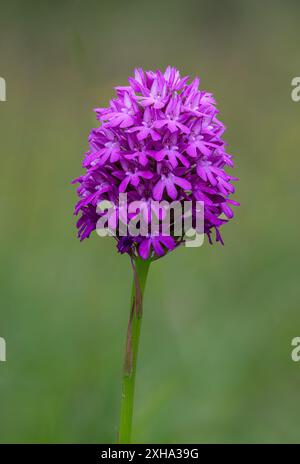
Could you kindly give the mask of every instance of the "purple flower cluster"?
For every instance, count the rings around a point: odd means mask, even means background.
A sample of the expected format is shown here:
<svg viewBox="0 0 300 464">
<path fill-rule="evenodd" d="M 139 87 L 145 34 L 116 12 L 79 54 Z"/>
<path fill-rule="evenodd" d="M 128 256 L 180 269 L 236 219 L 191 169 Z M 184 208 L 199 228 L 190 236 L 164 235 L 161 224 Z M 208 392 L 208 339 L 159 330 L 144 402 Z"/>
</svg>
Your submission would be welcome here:
<svg viewBox="0 0 300 464">
<path fill-rule="evenodd" d="M 100 214 L 97 210 L 97 204 L 103 200 L 109 200 L 118 207 L 118 197 L 120 193 L 127 193 L 129 202 L 139 200 L 147 205 L 150 200 L 204 201 L 204 231 L 212 243 L 211 233 L 215 229 L 216 241 L 222 241 L 219 228 L 234 216 L 230 205 L 238 204 L 228 197 L 235 191 L 231 181 L 237 180 L 225 172 L 224 168 L 228 166 L 233 167 L 232 157 L 226 151 L 222 137 L 226 127 L 217 119 L 218 111 L 212 94 L 199 89 L 199 78 L 195 78 L 189 85 L 189 77 L 181 77 L 176 68 L 168 67 L 164 73 L 136 69 L 133 78 L 129 77 L 129 86 L 116 87 L 116 98 L 112 99 L 108 108 L 97 108 L 95 111 L 101 126 L 92 130 L 89 137 L 90 150 L 86 153 L 83 163 L 86 173 L 73 181 L 80 184 L 77 191 L 80 199 L 75 209 L 75 214 L 82 214 L 77 223 L 78 235 L 81 240 L 87 238 L 96 227 Z M 157 235 L 149 237 L 116 237 L 118 241 L 118 250 L 123 253 L 138 254 L 145 259 L 149 256 L 160 256 L 182 243 L 183 237 Z"/>
</svg>

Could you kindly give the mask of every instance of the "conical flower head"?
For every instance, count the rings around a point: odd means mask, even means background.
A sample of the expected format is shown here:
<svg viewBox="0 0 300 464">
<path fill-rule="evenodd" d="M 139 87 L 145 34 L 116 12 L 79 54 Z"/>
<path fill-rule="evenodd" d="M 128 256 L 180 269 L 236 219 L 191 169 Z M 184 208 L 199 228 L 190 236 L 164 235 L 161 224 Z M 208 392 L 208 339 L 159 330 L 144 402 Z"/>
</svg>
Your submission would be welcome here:
<svg viewBox="0 0 300 464">
<path fill-rule="evenodd" d="M 91 131 L 89 138 L 89 149 L 84 158 L 83 165 L 85 173 L 74 181 L 80 184 L 77 191 L 80 199 L 75 208 L 75 215 L 80 214 L 77 226 L 80 240 L 88 238 L 99 222 L 107 212 L 98 207 L 103 202 L 110 202 L 113 206 L 114 218 L 108 217 L 107 222 L 115 225 L 120 220 L 136 220 L 138 215 L 150 226 L 154 220 L 161 225 L 156 233 L 149 227 L 144 234 L 136 234 L 128 229 L 122 235 L 117 227 L 115 235 L 118 249 L 121 253 L 138 254 L 145 259 L 150 256 L 158 257 L 184 243 L 184 235 L 175 234 L 173 226 L 166 234 L 161 226 L 164 214 L 162 209 L 157 210 L 156 202 L 175 202 L 182 203 L 188 201 L 192 204 L 202 201 L 204 215 L 203 230 L 212 244 L 212 232 L 215 231 L 216 241 L 223 243 L 220 232 L 220 227 L 234 216 L 230 205 L 238 205 L 230 197 L 234 192 L 232 181 L 237 180 L 225 171 L 226 166 L 233 167 L 232 156 L 226 152 L 226 144 L 223 138 L 225 127 L 217 117 L 218 112 L 213 95 L 199 88 L 200 79 L 196 78 L 189 84 L 189 76 L 181 77 L 177 69 L 169 66 L 164 73 L 136 69 L 127 86 L 116 87 L 116 97 L 111 100 L 108 107 L 95 109 L 99 126 Z M 139 209 L 125 212 L 120 200 L 120 195 L 126 195 L 128 204 L 139 201 Z"/>
</svg>

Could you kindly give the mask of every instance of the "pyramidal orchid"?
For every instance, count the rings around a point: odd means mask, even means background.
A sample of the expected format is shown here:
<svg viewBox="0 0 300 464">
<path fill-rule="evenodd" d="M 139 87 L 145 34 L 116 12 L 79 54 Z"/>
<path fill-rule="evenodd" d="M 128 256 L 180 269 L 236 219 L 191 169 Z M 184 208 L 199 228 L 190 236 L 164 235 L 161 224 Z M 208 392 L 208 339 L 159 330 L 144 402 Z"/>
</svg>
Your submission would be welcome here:
<svg viewBox="0 0 300 464">
<path fill-rule="evenodd" d="M 192 229 L 206 236 L 211 244 L 215 241 L 223 243 L 220 228 L 233 217 L 232 205 L 239 205 L 229 197 L 234 191 L 233 181 L 238 180 L 226 172 L 225 167 L 233 167 L 232 157 L 227 152 L 223 134 L 226 128 L 218 118 L 218 112 L 213 95 L 199 88 L 200 80 L 196 78 L 189 83 L 189 76 L 181 77 L 178 69 L 168 66 L 165 72 L 136 69 L 133 77 L 129 77 L 129 85 L 116 87 L 116 97 L 111 100 L 108 107 L 94 109 L 100 125 L 91 131 L 89 138 L 89 148 L 83 160 L 84 174 L 72 181 L 79 184 L 77 191 L 79 200 L 75 208 L 75 215 L 81 215 L 77 223 L 79 240 L 85 240 L 95 229 L 101 236 L 104 229 L 115 237 L 118 252 L 129 254 L 133 271 L 133 285 L 126 345 L 123 377 L 120 424 L 118 443 L 130 443 L 137 359 L 142 313 L 143 296 L 150 263 L 188 242 L 188 231 L 178 229 L 187 218 Z M 189 213 L 179 207 L 179 214 L 174 213 L 174 203 L 180 207 L 188 202 L 191 206 Z M 201 203 L 202 220 L 200 228 L 197 220 L 199 209 Z M 168 210 L 170 203 L 173 209 L 172 213 Z"/>
</svg>

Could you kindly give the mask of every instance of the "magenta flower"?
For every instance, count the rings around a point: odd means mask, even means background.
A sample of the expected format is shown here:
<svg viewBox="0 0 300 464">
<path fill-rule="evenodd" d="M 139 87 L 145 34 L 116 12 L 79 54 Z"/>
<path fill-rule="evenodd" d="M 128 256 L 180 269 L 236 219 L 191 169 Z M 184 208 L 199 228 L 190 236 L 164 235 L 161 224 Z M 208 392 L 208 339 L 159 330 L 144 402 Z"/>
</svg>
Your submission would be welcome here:
<svg viewBox="0 0 300 464">
<path fill-rule="evenodd" d="M 144 259 L 148 259 L 151 252 L 151 247 L 157 256 L 162 256 L 166 253 L 164 247 L 169 250 L 175 249 L 176 244 L 174 238 L 170 236 L 152 236 L 142 241 L 138 248 L 140 256 Z"/>
<path fill-rule="evenodd" d="M 144 111 L 142 123 L 142 125 L 132 128 L 127 132 L 132 133 L 137 133 L 137 140 L 140 141 L 144 140 L 148 137 L 150 137 L 151 138 L 153 142 L 157 141 L 161 139 L 161 135 L 156 131 L 154 129 L 155 119 L 155 115 L 156 115 L 155 111 L 147 107 Z"/>
<path fill-rule="evenodd" d="M 86 153 L 83 163 L 86 173 L 75 181 L 80 183 L 78 194 L 80 199 L 74 212 L 82 215 L 77 224 L 79 238 L 84 241 L 95 228 L 101 213 L 97 212 L 97 203 L 102 200 L 117 202 L 118 193 L 126 192 L 136 200 L 145 198 L 143 191 L 148 191 L 147 200 L 199 200 L 204 201 L 204 230 L 212 243 L 211 233 L 215 229 L 216 241 L 222 241 L 219 228 L 233 216 L 231 205 L 238 204 L 229 198 L 234 191 L 232 181 L 237 180 L 225 171 L 226 166 L 233 167 L 232 157 L 226 151 L 226 144 L 222 137 L 226 127 L 217 118 L 218 111 L 212 94 L 199 89 L 199 77 L 188 84 L 188 77 L 181 77 L 176 68 L 168 67 L 164 73 L 136 69 L 133 78 L 129 78 L 129 86 L 116 87 L 117 96 L 110 103 L 108 108 L 99 108 L 95 110 L 100 123 L 99 128 L 93 129 L 89 138 L 90 150 Z M 142 239 L 128 240 L 131 246 L 117 248 L 132 254 L 140 254 Z M 173 237 L 176 246 L 182 242 L 182 237 Z M 151 246 L 151 255 L 160 256 L 154 246 Z M 162 244 L 165 251 L 173 249 L 166 244 Z"/>
<path fill-rule="evenodd" d="M 110 102 L 108 107 L 95 109 L 99 126 L 91 131 L 89 138 L 89 148 L 83 160 L 84 174 L 72 182 L 80 184 L 77 190 L 79 198 L 74 214 L 81 215 L 77 223 L 79 240 L 87 239 L 95 229 L 100 230 L 98 224 L 107 219 L 109 230 L 115 229 L 114 237 L 117 243 L 117 250 L 130 256 L 134 276 L 125 354 L 119 435 L 119 443 L 130 444 L 137 354 L 141 322 L 143 295 L 150 263 L 187 242 L 189 235 L 178 231 L 177 224 L 188 220 L 191 227 L 187 230 L 197 230 L 197 216 L 199 204 L 203 205 L 203 230 L 211 244 L 215 233 L 215 241 L 223 244 L 220 228 L 233 217 L 232 207 L 239 204 L 230 197 L 234 192 L 233 181 L 238 180 L 226 172 L 227 167 L 233 168 L 233 161 L 223 138 L 225 127 L 217 117 L 218 112 L 213 95 L 199 88 L 200 81 L 198 77 L 188 84 L 189 77 L 181 77 L 178 69 L 168 66 L 164 73 L 136 69 L 127 86 L 116 87 L 116 96 Z M 184 207 L 186 202 L 192 203 L 192 210 L 186 211 Z M 178 216 L 174 203 L 183 207 Z M 172 204 L 172 215 L 165 205 Z M 138 233 L 143 222 L 145 233 Z M 127 228 L 128 218 L 133 227 Z M 165 218 L 170 222 L 166 227 Z M 126 230 L 117 227 L 121 224 Z"/>
<path fill-rule="evenodd" d="M 180 97 L 177 95 L 173 96 L 170 96 L 170 100 L 164 111 L 159 112 L 158 119 L 154 122 L 154 127 L 158 129 L 167 128 L 171 134 L 175 132 L 179 131 L 184 134 L 188 134 L 191 130 L 181 122 L 180 123 L 180 119 L 183 120 L 183 116 L 181 115 L 182 103 Z"/>
<path fill-rule="evenodd" d="M 170 199 L 175 200 L 178 196 L 180 188 L 184 191 L 185 190 L 189 190 L 192 188 L 191 184 L 187 179 L 182 176 L 183 170 L 182 168 L 172 169 L 170 164 L 166 164 L 158 163 L 157 170 L 158 175 L 159 173 L 159 179 L 153 189 L 153 198 L 159 201 L 163 198 L 165 191 Z"/>
</svg>

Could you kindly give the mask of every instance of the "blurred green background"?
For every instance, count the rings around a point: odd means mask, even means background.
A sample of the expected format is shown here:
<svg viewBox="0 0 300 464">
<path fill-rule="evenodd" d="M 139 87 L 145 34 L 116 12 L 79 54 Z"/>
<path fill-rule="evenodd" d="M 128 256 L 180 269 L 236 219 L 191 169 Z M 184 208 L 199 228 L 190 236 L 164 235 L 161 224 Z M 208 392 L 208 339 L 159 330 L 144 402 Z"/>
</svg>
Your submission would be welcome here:
<svg viewBox="0 0 300 464">
<path fill-rule="evenodd" d="M 97 125 L 92 108 L 104 105 L 113 94 L 112 86 L 124 84 L 136 65 L 150 69 L 174 64 L 185 74 L 201 76 L 203 88 L 214 92 L 221 110 L 221 118 L 228 127 L 227 138 L 236 161 L 235 175 L 240 178 L 235 197 L 242 205 L 236 212 L 236 218 L 223 228 L 224 246 L 206 244 L 201 248 L 181 249 L 151 267 L 146 295 L 138 370 L 134 427 L 134 441 L 147 443 L 230 442 L 300 442 L 300 365 L 291 361 L 291 338 L 300 336 L 299 239 L 299 190 L 300 104 L 291 100 L 291 79 L 300 74 L 299 41 L 300 4 L 296 1 L 177 1 L 19 1 L 11 0 L 0 4 L 0 74 L 7 81 L 7 102 L 0 104 L 1 183 L 0 272 L 0 334 L 7 342 L 7 363 L 0 363 L 0 442 L 15 443 L 112 443 L 116 438 L 119 410 L 121 372 L 129 306 L 131 272 L 128 258 L 117 254 L 113 239 L 101 239 L 96 235 L 80 245 L 72 216 L 76 195 L 69 181 L 81 173 L 81 160 L 86 149 L 89 130 Z"/>
</svg>

